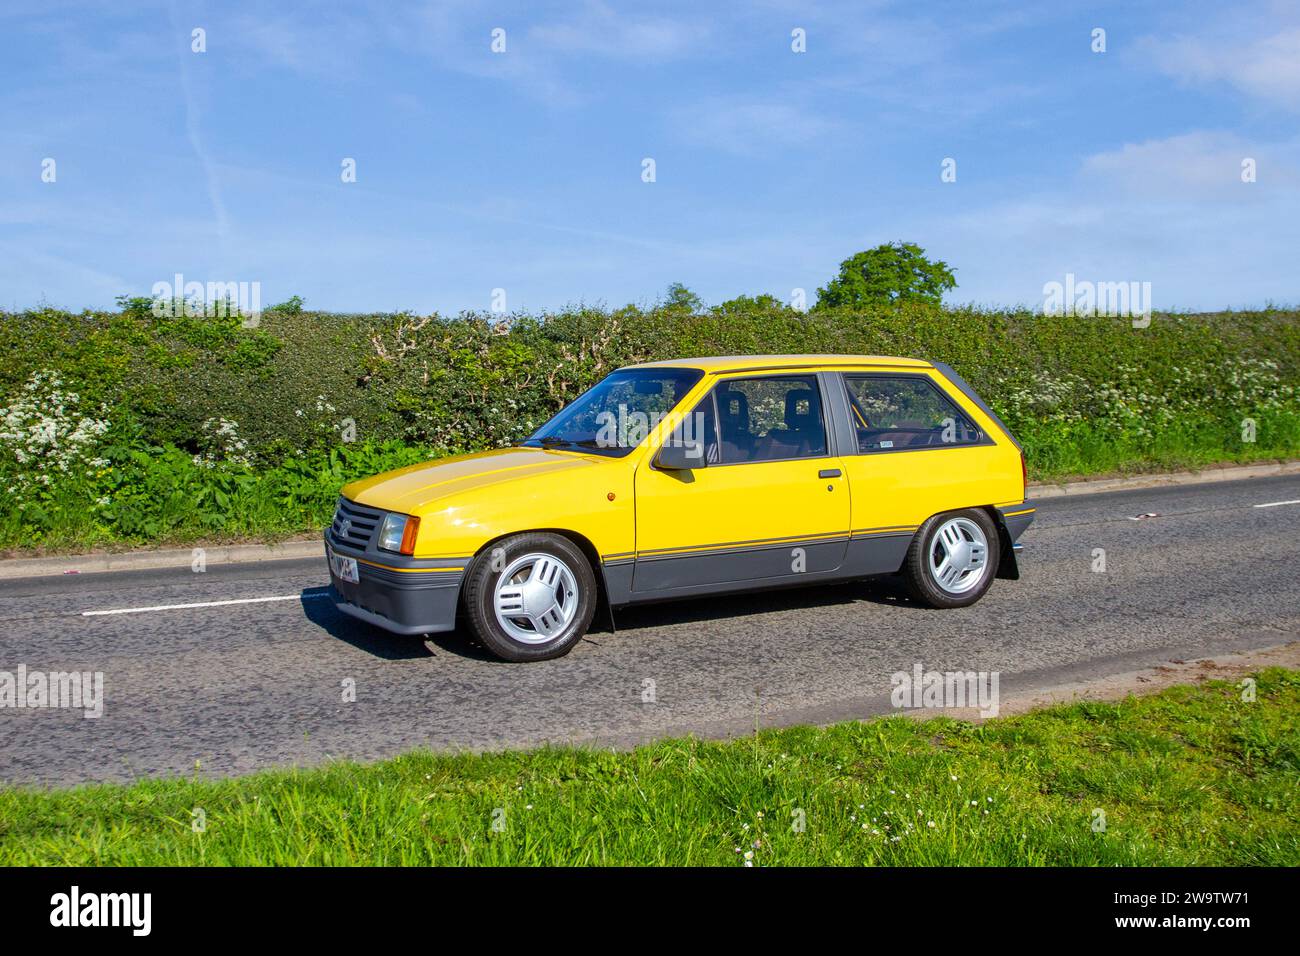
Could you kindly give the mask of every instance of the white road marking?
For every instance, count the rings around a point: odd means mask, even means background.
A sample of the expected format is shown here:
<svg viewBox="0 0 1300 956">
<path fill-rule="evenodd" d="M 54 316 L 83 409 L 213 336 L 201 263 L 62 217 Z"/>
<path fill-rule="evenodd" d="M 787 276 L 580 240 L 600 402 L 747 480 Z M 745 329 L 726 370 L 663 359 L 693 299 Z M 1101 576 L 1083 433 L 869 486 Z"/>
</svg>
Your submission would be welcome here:
<svg viewBox="0 0 1300 956">
<path fill-rule="evenodd" d="M 255 598 L 235 599 L 218 601 L 113 609 L 82 611 L 81 616 L 94 616 L 139 613 L 184 609 L 188 609 L 298 600 L 323 598 L 329 595 L 321 593 L 313 594 L 298 594 Z"/>
<path fill-rule="evenodd" d="M 1264 508 L 1288 505 L 1293 505 L 1300 504 L 1300 499 L 1292 500 L 1258 504 L 1252 506 L 1256 508 Z"/>
</svg>

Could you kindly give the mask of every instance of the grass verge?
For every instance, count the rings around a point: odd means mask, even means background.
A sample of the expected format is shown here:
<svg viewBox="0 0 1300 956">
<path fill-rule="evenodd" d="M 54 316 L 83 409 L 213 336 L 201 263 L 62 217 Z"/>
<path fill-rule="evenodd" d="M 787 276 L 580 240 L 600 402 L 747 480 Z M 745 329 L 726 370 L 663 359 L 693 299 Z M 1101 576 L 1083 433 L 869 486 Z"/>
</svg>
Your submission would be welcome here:
<svg viewBox="0 0 1300 956">
<path fill-rule="evenodd" d="M 919 721 L 903 718 L 767 731 L 731 742 L 672 740 L 623 752 L 565 748 L 477 755 L 415 753 L 371 766 L 339 764 L 312 770 L 270 772 L 226 781 L 148 781 L 46 792 L 14 787 L 0 791 L 0 864 L 225 865 L 613 864 L 718 865 L 1298 865 L 1300 856 L 1300 672 L 1273 668 L 1257 674 L 1257 700 L 1245 701 L 1238 685 L 1214 681 L 1114 703 L 1077 703 L 974 725 L 941 718 Z"/>
</svg>

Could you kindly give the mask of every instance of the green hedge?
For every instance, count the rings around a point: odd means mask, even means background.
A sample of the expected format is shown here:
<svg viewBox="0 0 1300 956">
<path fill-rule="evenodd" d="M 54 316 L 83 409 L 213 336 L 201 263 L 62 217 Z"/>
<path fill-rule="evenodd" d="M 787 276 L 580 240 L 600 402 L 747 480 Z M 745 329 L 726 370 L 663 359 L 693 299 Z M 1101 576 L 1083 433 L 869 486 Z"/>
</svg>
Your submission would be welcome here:
<svg viewBox="0 0 1300 956">
<path fill-rule="evenodd" d="M 946 361 L 967 378 L 1025 441 L 1033 474 L 1041 476 L 1294 455 L 1300 450 L 1296 400 L 1300 377 L 1300 313 L 1278 310 L 1200 316 L 1157 314 L 1144 330 L 1118 318 L 1043 317 L 1026 311 L 912 308 L 801 313 L 773 304 L 695 314 L 683 309 L 575 309 L 539 316 L 344 315 L 290 311 L 264 312 L 257 328 L 244 328 L 237 318 L 157 318 L 138 300 L 118 311 L 72 314 L 46 309 L 0 314 L 0 419 L 0 478 L 9 493 L 0 512 L 0 545 L 82 545 L 103 540 L 153 540 L 200 535 L 282 533 L 322 520 L 339 482 L 357 473 L 430 455 L 504 445 L 526 436 L 566 402 L 614 368 L 635 362 L 714 354 L 833 352 L 899 355 Z M 1254 441 L 1243 441 L 1247 419 L 1254 420 Z"/>
</svg>

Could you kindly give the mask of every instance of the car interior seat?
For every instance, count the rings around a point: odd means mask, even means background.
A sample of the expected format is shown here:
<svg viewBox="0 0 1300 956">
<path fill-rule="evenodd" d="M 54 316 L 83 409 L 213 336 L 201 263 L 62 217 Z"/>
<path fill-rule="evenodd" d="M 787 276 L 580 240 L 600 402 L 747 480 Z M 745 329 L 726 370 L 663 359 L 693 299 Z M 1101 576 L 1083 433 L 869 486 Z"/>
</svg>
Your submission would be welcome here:
<svg viewBox="0 0 1300 956">
<path fill-rule="evenodd" d="M 722 458 L 724 462 L 748 461 L 752 456 L 753 448 L 753 437 L 750 430 L 750 414 L 748 398 L 743 392 L 727 389 L 721 389 L 716 393 L 722 449 Z"/>
<path fill-rule="evenodd" d="M 785 395 L 784 408 L 784 427 L 773 429 L 759 441 L 755 451 L 755 458 L 776 460 L 825 454 L 825 440 L 821 420 L 818 394 L 815 390 L 804 387 L 790 389 Z"/>
</svg>

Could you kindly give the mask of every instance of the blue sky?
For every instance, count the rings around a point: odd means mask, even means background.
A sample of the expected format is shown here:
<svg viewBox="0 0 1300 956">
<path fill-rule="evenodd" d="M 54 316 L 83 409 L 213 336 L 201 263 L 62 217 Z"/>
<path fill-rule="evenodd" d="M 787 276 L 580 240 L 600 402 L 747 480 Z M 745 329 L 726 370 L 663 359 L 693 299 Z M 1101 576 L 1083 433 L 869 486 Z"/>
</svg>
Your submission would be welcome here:
<svg viewBox="0 0 1300 956">
<path fill-rule="evenodd" d="M 849 254 L 885 241 L 912 240 L 957 269 L 953 303 L 1038 305 L 1050 280 L 1150 281 L 1155 308 L 1206 309 L 1300 302 L 1300 13 L 1297 3 L 611 3 L 50 3 L 0 11 L 0 306 L 104 307 L 182 272 L 188 280 L 261 282 L 263 305 L 299 294 L 315 309 L 454 311 L 490 308 L 493 289 L 504 289 L 509 310 L 544 311 L 573 303 L 650 304 L 675 280 L 713 304 L 738 294 L 816 292 Z M 1240 182 L 1244 157 L 1257 161 L 1257 182 Z M 357 182 L 340 181 L 343 158 L 356 159 Z M 206 53 L 190 52 L 193 28 L 206 30 Z M 956 159 L 957 182 L 940 181 L 943 159 Z M 791 51 L 793 29 L 806 30 L 807 53 Z M 492 29 L 505 29 L 506 52 L 491 52 Z M 1090 50 L 1096 27 L 1106 30 L 1106 53 Z M 655 159 L 656 182 L 642 182 L 643 158 Z M 56 182 L 41 182 L 44 159 L 56 160 Z"/>
</svg>

